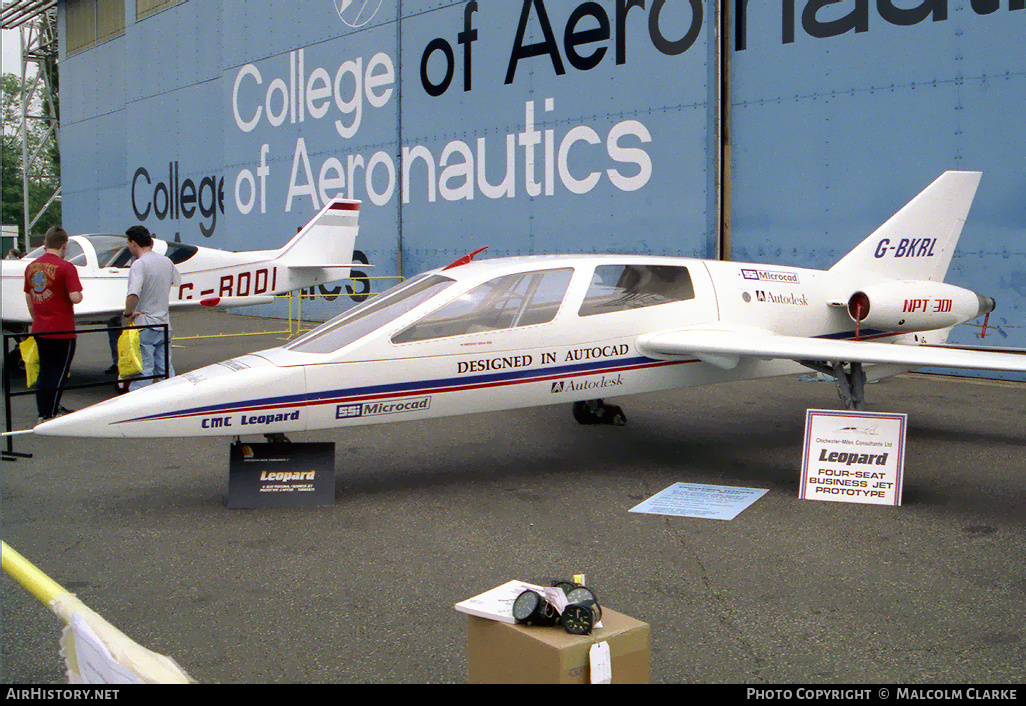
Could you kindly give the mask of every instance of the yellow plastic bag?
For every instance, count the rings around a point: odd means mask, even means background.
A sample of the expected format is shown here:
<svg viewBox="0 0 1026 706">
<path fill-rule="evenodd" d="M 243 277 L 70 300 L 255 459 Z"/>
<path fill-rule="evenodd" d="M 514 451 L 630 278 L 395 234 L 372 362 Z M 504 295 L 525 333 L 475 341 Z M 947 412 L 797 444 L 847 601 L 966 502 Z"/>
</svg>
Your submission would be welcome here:
<svg viewBox="0 0 1026 706">
<path fill-rule="evenodd" d="M 118 366 L 119 376 L 123 378 L 141 374 L 143 370 L 139 333 L 137 328 L 132 327 L 123 330 L 118 339 Z"/>
<path fill-rule="evenodd" d="M 19 348 L 22 359 L 24 363 L 26 375 L 26 386 L 31 387 L 36 385 L 39 371 L 39 357 L 37 344 L 34 336 L 30 336 L 19 343 Z"/>
</svg>

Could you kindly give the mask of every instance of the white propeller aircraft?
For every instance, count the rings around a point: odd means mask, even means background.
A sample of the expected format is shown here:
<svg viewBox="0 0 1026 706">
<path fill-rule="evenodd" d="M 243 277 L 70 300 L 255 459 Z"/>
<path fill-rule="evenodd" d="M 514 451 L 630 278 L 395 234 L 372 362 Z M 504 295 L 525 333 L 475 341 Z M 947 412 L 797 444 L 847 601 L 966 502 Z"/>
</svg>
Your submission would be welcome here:
<svg viewBox="0 0 1026 706">
<path fill-rule="evenodd" d="M 472 261 L 472 254 L 445 268 L 427 272 L 369 300 L 286 345 L 210 365 L 36 426 L 35 434 L 95 437 L 176 437 L 286 433 L 572 402 L 576 419 L 586 423 L 623 421 L 623 413 L 600 398 L 797 373 L 807 366 L 834 374 L 847 407 L 861 408 L 863 382 L 923 366 L 1026 371 L 1026 355 L 941 347 L 952 326 L 990 313 L 994 300 L 942 282 L 979 181 L 979 173 L 947 172 L 829 270 L 634 255 L 534 256 Z"/>
<path fill-rule="evenodd" d="M 276 295 L 349 277 L 352 254 L 357 228 L 359 202 L 336 198 L 324 207 L 305 227 L 279 250 L 233 252 L 154 239 L 154 251 L 169 256 L 181 275 L 181 284 L 170 292 L 171 309 L 202 306 L 222 308 L 267 303 Z M 76 323 L 101 323 L 124 310 L 129 267 L 132 259 L 125 236 L 105 235 L 77 235 L 69 237 L 66 259 L 76 265 L 83 288 L 83 301 L 75 307 Z M 2 261 L 3 328 L 20 333 L 27 330 L 31 320 L 23 290 L 25 269 L 31 261 L 44 253 L 41 247 L 20 259 Z"/>
</svg>

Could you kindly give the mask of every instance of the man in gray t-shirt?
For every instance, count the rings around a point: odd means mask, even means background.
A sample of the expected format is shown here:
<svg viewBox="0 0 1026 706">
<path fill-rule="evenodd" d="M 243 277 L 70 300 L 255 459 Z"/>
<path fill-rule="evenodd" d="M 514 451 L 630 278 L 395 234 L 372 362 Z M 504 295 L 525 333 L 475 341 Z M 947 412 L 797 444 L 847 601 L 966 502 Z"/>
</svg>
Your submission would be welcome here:
<svg viewBox="0 0 1026 706">
<path fill-rule="evenodd" d="M 170 259 L 153 251 L 153 240 L 147 229 L 140 224 L 127 229 L 128 247 L 135 259 L 130 268 L 128 279 L 128 291 L 123 317 L 126 325 L 170 324 L 169 311 L 169 299 L 171 287 L 180 284 L 180 275 Z M 143 366 L 142 377 L 174 375 L 169 346 L 165 345 L 164 331 L 160 329 L 141 329 L 139 333 Z M 151 384 L 154 380 L 140 380 L 131 383 L 129 389 L 133 390 Z"/>
</svg>

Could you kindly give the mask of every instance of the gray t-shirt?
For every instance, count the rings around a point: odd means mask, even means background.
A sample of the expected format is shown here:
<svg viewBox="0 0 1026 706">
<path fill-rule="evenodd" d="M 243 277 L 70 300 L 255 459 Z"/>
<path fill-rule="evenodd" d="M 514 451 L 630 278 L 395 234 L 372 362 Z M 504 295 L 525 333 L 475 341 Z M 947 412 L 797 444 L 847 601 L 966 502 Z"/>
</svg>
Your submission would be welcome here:
<svg viewBox="0 0 1026 706">
<path fill-rule="evenodd" d="M 169 314 L 169 299 L 171 287 L 180 283 L 180 276 L 174 264 L 164 255 L 149 251 L 141 255 L 131 266 L 128 278 L 128 294 L 135 294 L 139 299 L 136 309 L 139 315 L 133 321 L 138 325 L 170 323 Z"/>
</svg>

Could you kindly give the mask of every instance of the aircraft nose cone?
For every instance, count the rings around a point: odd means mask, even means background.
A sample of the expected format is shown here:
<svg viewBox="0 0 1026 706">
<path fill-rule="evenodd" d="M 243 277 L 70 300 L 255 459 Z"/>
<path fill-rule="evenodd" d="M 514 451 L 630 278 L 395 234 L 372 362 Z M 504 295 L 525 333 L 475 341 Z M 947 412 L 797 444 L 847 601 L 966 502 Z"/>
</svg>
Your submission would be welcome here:
<svg viewBox="0 0 1026 706">
<path fill-rule="evenodd" d="M 145 438 L 163 437 L 222 436 L 292 432 L 306 430 L 306 416 L 303 401 L 306 389 L 304 372 L 301 367 L 282 368 L 256 356 L 250 355 L 193 371 L 37 425 L 33 431 L 37 434 L 51 436 Z"/>
</svg>

